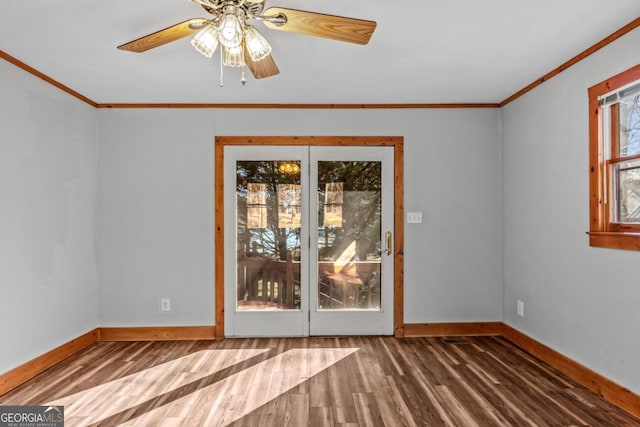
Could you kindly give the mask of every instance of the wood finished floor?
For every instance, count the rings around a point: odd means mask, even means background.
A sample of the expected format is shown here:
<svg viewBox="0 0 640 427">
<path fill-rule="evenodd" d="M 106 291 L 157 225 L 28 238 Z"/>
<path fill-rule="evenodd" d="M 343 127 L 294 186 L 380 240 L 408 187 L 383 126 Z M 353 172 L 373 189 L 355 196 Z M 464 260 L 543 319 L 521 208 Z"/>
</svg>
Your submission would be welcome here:
<svg viewBox="0 0 640 427">
<path fill-rule="evenodd" d="M 30 405 L 53 404 L 65 405 L 65 426 L 284 426 L 382 426 L 640 426 L 640 421 L 620 410 L 551 368 L 518 349 L 501 337 L 474 337 L 466 344 L 446 344 L 439 338 L 396 339 L 391 337 L 268 339 L 230 339 L 221 341 L 141 342 L 100 342 L 70 358 L 0 398 L 0 405 Z"/>
</svg>

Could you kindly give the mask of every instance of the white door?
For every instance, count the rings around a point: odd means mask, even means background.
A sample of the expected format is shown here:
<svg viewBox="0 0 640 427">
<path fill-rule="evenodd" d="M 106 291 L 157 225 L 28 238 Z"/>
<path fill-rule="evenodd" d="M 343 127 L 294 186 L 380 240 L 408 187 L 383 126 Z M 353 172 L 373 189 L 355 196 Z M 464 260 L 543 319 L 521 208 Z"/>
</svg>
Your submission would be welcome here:
<svg viewBox="0 0 640 427">
<path fill-rule="evenodd" d="M 393 258 L 391 245 L 393 240 L 393 188 L 393 147 L 310 147 L 310 187 L 315 190 L 311 193 L 309 222 L 311 233 L 310 264 L 310 335 L 389 335 L 393 333 Z"/>
<path fill-rule="evenodd" d="M 306 147 L 228 146 L 224 148 L 225 286 L 225 334 L 229 337 L 336 335 L 388 335 L 393 333 L 393 257 L 390 245 L 393 240 L 393 147 Z"/>
<path fill-rule="evenodd" d="M 225 294 L 225 335 L 229 337 L 292 336 L 305 336 L 309 334 L 308 273 L 309 237 L 308 218 L 308 147 L 227 146 L 224 150 Z"/>
</svg>

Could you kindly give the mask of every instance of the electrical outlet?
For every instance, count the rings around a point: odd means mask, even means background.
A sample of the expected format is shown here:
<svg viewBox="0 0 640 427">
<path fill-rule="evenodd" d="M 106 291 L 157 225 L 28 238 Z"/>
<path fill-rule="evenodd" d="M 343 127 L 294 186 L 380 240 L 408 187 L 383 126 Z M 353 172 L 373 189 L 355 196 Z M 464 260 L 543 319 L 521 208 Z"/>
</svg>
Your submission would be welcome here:
<svg viewBox="0 0 640 427">
<path fill-rule="evenodd" d="M 168 298 L 161 298 L 160 302 L 161 310 L 161 311 L 166 312 L 171 311 L 171 306 L 170 299 Z"/>
<path fill-rule="evenodd" d="M 523 317 L 524 317 L 524 302 L 520 300 L 518 300 L 517 303 L 517 315 Z"/>
</svg>

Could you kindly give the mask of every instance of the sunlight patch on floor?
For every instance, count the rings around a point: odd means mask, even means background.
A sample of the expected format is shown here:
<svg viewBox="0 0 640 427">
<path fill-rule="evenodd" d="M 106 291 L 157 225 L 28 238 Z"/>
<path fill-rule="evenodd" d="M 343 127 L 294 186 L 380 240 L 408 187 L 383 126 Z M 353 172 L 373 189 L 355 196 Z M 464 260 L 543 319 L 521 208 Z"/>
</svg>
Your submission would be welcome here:
<svg viewBox="0 0 640 427">
<path fill-rule="evenodd" d="M 84 426 L 112 416 L 154 398 L 159 395 L 165 394 L 222 370 L 269 351 L 269 349 L 231 349 L 229 350 L 203 350 L 188 355 L 118 379 L 47 403 L 47 405 L 61 405 L 65 407 L 65 425 L 71 426 L 75 425 Z"/>
<path fill-rule="evenodd" d="M 314 348 L 312 349 L 292 349 L 235 374 L 223 380 L 176 401 L 164 408 L 158 408 L 143 415 L 130 423 L 120 424 L 124 426 L 147 426 L 155 420 L 163 419 L 177 422 L 177 418 L 186 423 L 193 415 L 190 411 L 208 411 L 206 418 L 200 420 L 202 426 L 224 426 L 240 419 L 272 400 L 278 397 L 359 350 L 358 348 Z"/>
<path fill-rule="evenodd" d="M 178 425 L 187 424 L 214 426 L 227 425 L 239 419 L 357 351 L 358 348 L 302 348 L 289 350 L 229 375 L 220 377 L 206 377 L 225 368 L 242 363 L 255 356 L 259 356 L 270 349 L 209 350 L 196 353 L 50 403 L 65 406 L 66 426 L 86 426 L 104 422 L 111 425 L 122 417 L 127 420 L 116 423 L 120 426 Z"/>
</svg>

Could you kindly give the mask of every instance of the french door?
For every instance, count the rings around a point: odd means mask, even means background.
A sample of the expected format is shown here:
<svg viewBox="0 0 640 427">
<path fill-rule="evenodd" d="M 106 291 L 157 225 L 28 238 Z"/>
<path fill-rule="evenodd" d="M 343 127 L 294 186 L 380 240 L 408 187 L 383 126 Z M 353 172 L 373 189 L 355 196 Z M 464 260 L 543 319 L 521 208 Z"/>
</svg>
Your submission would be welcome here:
<svg viewBox="0 0 640 427">
<path fill-rule="evenodd" d="M 393 147 L 277 146 L 226 146 L 224 150 L 225 336 L 383 335 L 393 333 L 393 231 L 394 215 Z"/>
</svg>

